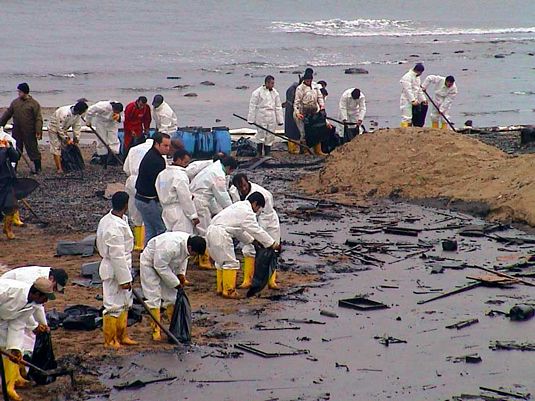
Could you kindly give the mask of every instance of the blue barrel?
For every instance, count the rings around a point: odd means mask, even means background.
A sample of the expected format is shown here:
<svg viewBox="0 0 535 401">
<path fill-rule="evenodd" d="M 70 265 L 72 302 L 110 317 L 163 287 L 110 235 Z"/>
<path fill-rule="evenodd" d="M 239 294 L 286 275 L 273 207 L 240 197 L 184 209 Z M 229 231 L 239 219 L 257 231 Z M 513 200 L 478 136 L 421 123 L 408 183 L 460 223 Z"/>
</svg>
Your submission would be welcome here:
<svg viewBox="0 0 535 401">
<path fill-rule="evenodd" d="M 172 137 L 172 139 L 179 139 L 183 144 L 186 151 L 193 155 L 195 151 L 196 141 L 196 127 L 180 127 L 177 131 Z"/>
<path fill-rule="evenodd" d="M 195 151 L 195 157 L 202 158 L 208 157 L 212 157 L 214 153 L 215 144 L 214 137 L 211 131 L 211 129 L 207 128 L 203 128 L 198 131 L 196 136 Z"/>
<path fill-rule="evenodd" d="M 231 138 L 228 127 L 213 127 L 212 132 L 214 137 L 215 145 L 215 150 L 214 148 L 215 153 L 222 152 L 226 154 L 226 155 L 230 155 L 231 151 Z"/>
</svg>

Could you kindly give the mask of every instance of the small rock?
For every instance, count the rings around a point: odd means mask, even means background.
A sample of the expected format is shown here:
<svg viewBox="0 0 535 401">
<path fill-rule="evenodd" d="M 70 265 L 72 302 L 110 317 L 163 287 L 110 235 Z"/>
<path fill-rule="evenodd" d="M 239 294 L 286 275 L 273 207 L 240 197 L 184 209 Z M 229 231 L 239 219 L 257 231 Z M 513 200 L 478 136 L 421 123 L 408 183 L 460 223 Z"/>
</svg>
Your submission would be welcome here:
<svg viewBox="0 0 535 401">
<path fill-rule="evenodd" d="M 439 55 L 441 53 L 437 52 L 434 52 L 431 54 L 435 55 Z"/>
<path fill-rule="evenodd" d="M 464 53 L 464 51 L 462 50 L 458 50 L 453 52 L 459 54 Z"/>
<path fill-rule="evenodd" d="M 505 55 L 501 54 L 498 54 L 494 55 L 494 58 L 505 58 Z"/>
<path fill-rule="evenodd" d="M 332 186 L 330 189 L 330 193 L 332 194 L 337 193 L 339 192 L 339 188 L 335 186 Z"/>
<path fill-rule="evenodd" d="M 179 76 L 168 76 L 167 79 L 170 80 L 178 80 L 182 78 Z"/>
<path fill-rule="evenodd" d="M 184 89 L 190 87 L 190 85 L 185 84 L 183 85 L 179 85 L 173 86 L 173 89 Z"/>
<path fill-rule="evenodd" d="M 183 96 L 186 97 L 196 97 L 199 95 L 195 93 L 187 93 Z"/>
<path fill-rule="evenodd" d="M 368 74 L 369 72 L 369 71 L 363 68 L 359 68 L 353 67 L 352 68 L 348 68 L 344 70 L 345 74 Z"/>
<path fill-rule="evenodd" d="M 409 57 L 413 58 L 417 58 L 421 56 L 414 54 L 410 55 Z"/>
<path fill-rule="evenodd" d="M 296 74 L 294 75 L 300 74 L 303 72 L 301 71 L 292 71 L 292 74 Z"/>
<path fill-rule="evenodd" d="M 215 121 L 216 123 L 221 122 L 221 119 L 215 119 Z"/>
<path fill-rule="evenodd" d="M 200 83 L 201 85 L 210 86 L 215 86 L 215 83 L 214 83 L 210 81 L 204 81 Z"/>
<path fill-rule="evenodd" d="M 224 74 L 229 75 L 233 74 L 233 72 L 232 71 L 228 71 Z"/>
<path fill-rule="evenodd" d="M 468 69 L 467 68 L 463 68 L 462 71 L 468 71 Z"/>
<path fill-rule="evenodd" d="M 532 52 L 528 53 L 529 56 L 535 56 L 535 53 L 530 53 Z"/>
<path fill-rule="evenodd" d="M 235 87 L 235 89 L 240 90 L 244 90 L 249 89 L 249 87 L 245 85 L 241 85 L 243 86 L 239 86 Z"/>
</svg>

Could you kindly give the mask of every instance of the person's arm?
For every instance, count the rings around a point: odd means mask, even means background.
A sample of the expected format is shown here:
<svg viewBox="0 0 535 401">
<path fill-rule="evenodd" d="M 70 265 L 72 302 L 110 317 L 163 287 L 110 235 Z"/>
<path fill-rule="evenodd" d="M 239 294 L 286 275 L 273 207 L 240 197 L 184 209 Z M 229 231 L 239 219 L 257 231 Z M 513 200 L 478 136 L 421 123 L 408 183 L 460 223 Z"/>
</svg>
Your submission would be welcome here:
<svg viewBox="0 0 535 401">
<path fill-rule="evenodd" d="M 275 100 L 275 105 L 276 121 L 278 125 L 283 125 L 284 121 L 284 117 L 283 113 L 282 104 L 279 93 L 277 92 L 276 91 Z"/>
<path fill-rule="evenodd" d="M 362 122 L 364 120 L 366 113 L 366 104 L 365 97 L 362 93 L 359 99 L 359 107 L 358 120 Z"/>
<path fill-rule="evenodd" d="M 321 94 L 320 86 L 318 85 L 313 89 L 315 90 L 317 94 L 318 104 L 321 110 L 325 108 L 325 102 L 322 92 Z"/>
<path fill-rule="evenodd" d="M 145 106 L 145 111 L 143 117 L 143 126 L 144 134 L 148 134 L 148 132 L 149 132 L 152 119 L 151 116 L 151 111 L 149 105 Z"/>
<path fill-rule="evenodd" d="M 303 93 L 301 89 L 301 85 L 296 88 L 294 102 L 294 111 L 296 115 L 302 114 L 300 109 L 302 101 L 303 95 Z"/>
<path fill-rule="evenodd" d="M 24 312 L 14 319 L 7 321 L 7 335 L 5 347 L 6 349 L 11 351 L 13 350 L 21 352 L 22 350 L 24 339 L 24 331 L 28 324 L 29 313 L 31 313 L 31 311 L 27 312 Z M 30 329 L 33 330 L 36 326 Z"/>
<path fill-rule="evenodd" d="M 12 102 L 8 108 L 2 115 L 0 118 L 0 126 L 2 127 L 6 125 L 7 123 L 12 117 L 14 113 L 13 102 Z"/>
<path fill-rule="evenodd" d="M 443 78 L 443 77 L 436 75 L 428 75 L 425 79 L 422 85 L 421 85 L 423 89 L 427 90 L 428 89 L 430 85 L 435 85 L 439 83 Z"/>
<path fill-rule="evenodd" d="M 266 248 L 273 246 L 275 243 L 274 239 L 263 229 L 259 225 L 257 221 L 256 217 L 254 213 L 247 213 L 242 222 L 242 226 L 245 232 L 246 232 L 252 237 Z"/>
<path fill-rule="evenodd" d="M 192 221 L 199 218 L 194 204 L 192 195 L 190 191 L 188 183 L 185 180 L 177 179 L 173 189 L 176 194 L 178 200 L 184 213 L 189 220 Z"/>
<path fill-rule="evenodd" d="M 172 261 L 173 255 L 171 250 L 164 246 L 159 248 L 155 250 L 154 259 L 154 269 L 158 275 L 166 285 L 170 288 L 174 288 L 178 286 L 180 282 L 178 278 L 173 272 L 170 266 Z"/>
<path fill-rule="evenodd" d="M 410 102 L 413 102 L 418 101 L 417 100 L 416 96 L 412 88 L 412 83 L 410 77 L 409 78 L 405 74 L 400 81 L 402 88 L 403 93 L 404 93 Z"/>
<path fill-rule="evenodd" d="M 135 104 L 131 103 L 126 106 L 126 107 L 124 111 L 124 121 L 123 123 L 125 131 L 130 131 L 132 134 L 137 135 L 138 133 L 131 130 L 132 124 L 131 126 L 131 121 L 136 118 L 135 117 Z"/>
<path fill-rule="evenodd" d="M 43 118 L 42 117 L 41 107 L 39 103 L 35 102 L 34 112 L 35 126 L 35 133 L 36 137 L 38 140 L 42 139 Z"/>
<path fill-rule="evenodd" d="M 443 114 L 447 114 L 449 111 L 451 107 L 453 101 L 457 95 L 458 92 L 455 83 L 450 89 L 447 95 L 444 100 L 440 106 L 440 110 Z"/>
<path fill-rule="evenodd" d="M 18 162 L 21 156 L 21 155 L 15 147 L 10 145 L 8 145 L 7 155 L 10 161 L 10 162 L 14 163 Z"/>
<path fill-rule="evenodd" d="M 233 184 L 229 189 L 228 193 L 229 192 L 231 199 L 234 203 L 239 201 L 241 200 L 240 197 L 239 192 L 235 186 Z"/>
<path fill-rule="evenodd" d="M 339 103 L 339 111 L 340 117 L 343 122 L 348 120 L 348 116 L 347 107 L 348 98 L 346 95 L 346 93 L 344 93 L 341 97 Z"/>
<path fill-rule="evenodd" d="M 155 186 L 159 201 L 162 205 L 166 205 L 177 201 L 176 193 L 173 189 L 173 180 L 170 181 L 165 173 L 165 170 L 162 170 L 158 175 L 155 182 Z"/>
<path fill-rule="evenodd" d="M 73 135 L 73 139 L 76 144 L 78 144 L 80 140 L 81 132 L 81 117 L 77 117 L 74 122 L 72 126 Z"/>
<path fill-rule="evenodd" d="M 38 324 L 47 326 L 47 321 L 45 312 L 44 305 L 40 305 L 35 308 L 33 316 L 34 318 Z"/>
<path fill-rule="evenodd" d="M 212 193 L 218 205 L 223 209 L 231 205 L 232 201 L 228 193 L 226 186 L 226 181 L 224 176 L 215 176 L 211 188 Z"/>
<path fill-rule="evenodd" d="M 114 231 L 108 233 L 105 242 L 108 249 L 108 254 L 114 273 L 115 278 L 120 285 L 131 283 L 132 279 L 130 267 L 126 257 L 126 252 L 124 236 Z"/>
<path fill-rule="evenodd" d="M 252 123 L 256 122 L 256 109 L 259 102 L 259 90 L 255 90 L 252 94 L 250 99 L 248 115 L 247 120 L 247 122 Z"/>
</svg>

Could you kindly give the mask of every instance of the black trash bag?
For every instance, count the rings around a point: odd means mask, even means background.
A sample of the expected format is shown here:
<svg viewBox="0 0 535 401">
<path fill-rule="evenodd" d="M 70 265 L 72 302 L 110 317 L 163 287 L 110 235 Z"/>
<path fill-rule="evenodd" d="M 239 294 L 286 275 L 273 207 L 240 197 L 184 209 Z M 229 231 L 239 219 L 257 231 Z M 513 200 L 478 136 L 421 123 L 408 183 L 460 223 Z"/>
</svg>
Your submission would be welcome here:
<svg viewBox="0 0 535 401">
<path fill-rule="evenodd" d="M 76 171 L 80 171 L 84 170 L 85 166 L 84 160 L 80 150 L 78 146 L 74 144 L 64 146 L 61 152 L 61 161 L 62 169 L 66 172 Z"/>
<path fill-rule="evenodd" d="M 62 324 L 63 328 L 67 330 L 77 330 L 90 331 L 100 327 L 102 321 L 100 317 L 101 313 L 99 309 L 85 305 L 76 305 L 71 307 L 66 308 L 63 312 L 67 315 Z"/>
<path fill-rule="evenodd" d="M 190 302 L 183 288 L 178 289 L 173 313 L 169 329 L 174 336 L 182 343 L 187 343 L 191 342 L 191 335 L 192 319 Z M 168 339 L 169 343 L 173 343 L 172 339 Z"/>
<path fill-rule="evenodd" d="M 256 147 L 253 143 L 253 142 L 248 139 L 244 137 L 241 137 L 236 143 L 236 148 L 235 146 L 236 154 L 237 156 L 242 157 L 255 157 L 257 153 L 257 151 Z"/>
<path fill-rule="evenodd" d="M 341 138 L 340 137 L 336 131 L 336 128 L 332 125 L 331 128 L 327 130 L 327 137 L 323 140 L 321 144 L 322 152 L 327 153 L 331 153 L 334 149 L 342 144 Z"/>
<path fill-rule="evenodd" d="M 312 147 L 320 143 L 328 137 L 327 130 L 326 114 L 324 110 L 312 115 L 306 115 L 304 119 L 306 146 Z"/>
<path fill-rule="evenodd" d="M 278 261 L 278 252 L 271 248 L 256 248 L 255 267 L 254 274 L 251 287 L 249 289 L 246 295 L 247 297 L 251 297 L 263 290 L 267 284 L 273 272 L 277 269 Z"/>
<path fill-rule="evenodd" d="M 25 199 L 29 195 L 36 189 L 41 185 L 36 180 L 29 178 L 17 178 L 14 183 L 14 187 L 16 199 L 19 200 Z"/>
<path fill-rule="evenodd" d="M 142 313 L 146 310 L 140 305 L 135 304 L 128 310 L 127 321 L 127 326 L 129 327 L 133 325 L 142 321 Z"/>
<path fill-rule="evenodd" d="M 514 321 L 523 321 L 531 319 L 535 314 L 535 310 L 533 306 L 529 305 L 521 304 L 520 304 L 513 306 L 510 310 L 509 315 L 510 319 Z"/>
<path fill-rule="evenodd" d="M 58 329 L 63 321 L 68 316 L 64 313 L 62 312 L 58 312 L 56 309 L 46 312 L 46 318 L 48 323 L 49 329 L 54 330 Z"/>
<path fill-rule="evenodd" d="M 425 124 L 426 115 L 428 110 L 428 105 L 424 104 L 419 104 L 416 106 L 412 105 L 412 126 L 417 127 L 423 127 Z"/>
<path fill-rule="evenodd" d="M 37 333 L 36 339 L 32 355 L 28 362 L 44 370 L 52 370 L 57 368 L 57 364 L 54 355 L 50 333 Z M 30 368 L 28 374 L 29 378 L 39 385 L 46 385 L 55 381 L 57 377 L 45 375 L 33 368 Z"/>
</svg>

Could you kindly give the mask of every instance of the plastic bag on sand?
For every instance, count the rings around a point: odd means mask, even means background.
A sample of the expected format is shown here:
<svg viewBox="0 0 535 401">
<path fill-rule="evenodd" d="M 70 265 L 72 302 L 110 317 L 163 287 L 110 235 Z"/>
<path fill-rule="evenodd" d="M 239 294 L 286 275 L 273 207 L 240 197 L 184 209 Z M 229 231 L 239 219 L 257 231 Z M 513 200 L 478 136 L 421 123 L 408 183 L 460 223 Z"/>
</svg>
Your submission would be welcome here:
<svg viewBox="0 0 535 401">
<path fill-rule="evenodd" d="M 270 248 L 257 248 L 256 251 L 254 274 L 251 286 L 247 293 L 247 297 L 253 296 L 262 290 L 267 284 L 272 273 L 277 269 L 278 259 L 278 253 L 274 250 Z"/>
<path fill-rule="evenodd" d="M 191 340 L 191 328 L 192 324 L 191 309 L 190 302 L 183 288 L 178 289 L 173 313 L 169 329 L 174 336 L 182 343 L 189 343 Z M 168 341 L 172 343 L 172 340 Z"/>
<path fill-rule="evenodd" d="M 84 170 L 85 166 L 84 160 L 80 150 L 77 145 L 72 144 L 64 147 L 61 152 L 61 163 L 62 167 L 65 172 L 75 171 L 79 171 Z"/>
<path fill-rule="evenodd" d="M 51 337 L 50 333 L 38 333 L 36 337 L 33 353 L 30 362 L 43 370 L 49 370 L 56 369 L 57 365 L 53 351 Z M 55 381 L 56 377 L 45 375 L 30 367 L 28 374 L 28 376 L 38 384 L 43 385 L 49 384 Z"/>
</svg>

